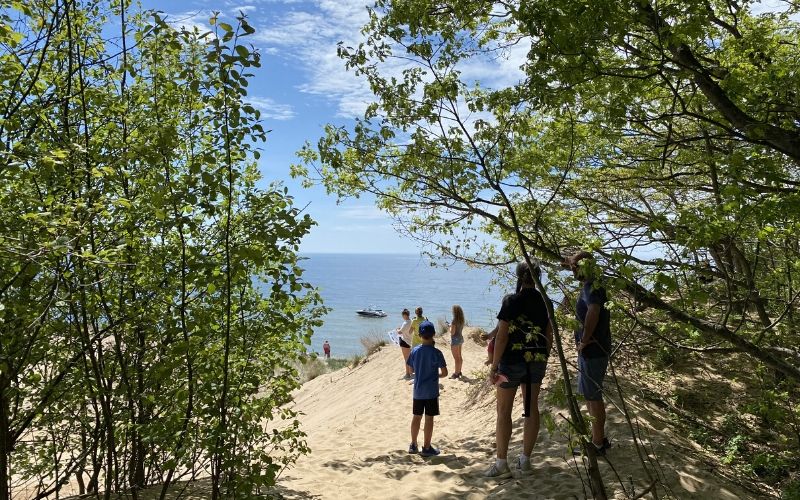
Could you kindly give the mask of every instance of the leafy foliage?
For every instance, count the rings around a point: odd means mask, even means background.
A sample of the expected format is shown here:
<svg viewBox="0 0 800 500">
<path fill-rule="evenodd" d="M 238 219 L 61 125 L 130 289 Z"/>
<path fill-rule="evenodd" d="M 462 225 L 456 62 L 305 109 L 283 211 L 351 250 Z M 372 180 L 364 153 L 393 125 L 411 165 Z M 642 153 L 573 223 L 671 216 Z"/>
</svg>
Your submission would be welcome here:
<svg viewBox="0 0 800 500">
<path fill-rule="evenodd" d="M 504 266 L 509 260 L 532 256 L 556 271 L 566 255 L 582 248 L 596 253 L 614 303 L 615 332 L 628 332 L 623 347 L 645 342 L 662 349 L 662 363 L 669 364 L 674 352 L 745 353 L 754 365 L 787 380 L 789 401 L 796 401 L 800 373 L 796 340 L 800 259 L 800 170 L 800 111 L 797 88 L 800 27 L 791 17 L 799 12 L 796 2 L 785 2 L 782 12 L 754 13 L 751 3 L 716 0 L 701 2 L 630 0 L 620 2 L 571 0 L 490 3 L 473 1 L 400 0 L 377 2 L 358 47 L 339 46 L 346 65 L 367 80 L 377 100 L 351 128 L 329 126 L 316 147 L 306 146 L 294 171 L 343 198 L 368 192 L 415 237 L 428 244 L 431 253 L 455 256 L 479 264 Z M 512 51 L 525 53 L 517 79 L 494 85 L 469 79 L 470 68 L 503 59 Z M 549 275 L 550 286 L 570 298 L 572 286 L 558 272 Z M 783 417 L 776 427 L 793 442 L 790 421 Z"/>
<path fill-rule="evenodd" d="M 211 19 L 211 31 L 175 29 L 156 14 L 129 10 L 126 2 L 87 1 L 69 2 L 0 2 L 0 135 L 4 147 L 0 157 L 0 469 L 1 498 L 8 498 L 8 471 L 13 470 L 15 486 L 33 487 L 41 497 L 60 490 L 69 482 L 77 483 L 80 492 L 136 490 L 150 485 L 212 474 L 215 496 L 249 496 L 274 480 L 306 448 L 294 412 L 283 408 L 297 384 L 295 360 L 302 355 L 323 310 L 318 294 L 303 280 L 297 257 L 298 243 L 314 223 L 295 208 L 286 190 L 278 185 L 257 189 L 257 144 L 266 138 L 257 110 L 246 101 L 249 72 L 259 65 L 259 54 L 242 42 L 253 30 L 242 17 L 234 26 Z"/>
</svg>

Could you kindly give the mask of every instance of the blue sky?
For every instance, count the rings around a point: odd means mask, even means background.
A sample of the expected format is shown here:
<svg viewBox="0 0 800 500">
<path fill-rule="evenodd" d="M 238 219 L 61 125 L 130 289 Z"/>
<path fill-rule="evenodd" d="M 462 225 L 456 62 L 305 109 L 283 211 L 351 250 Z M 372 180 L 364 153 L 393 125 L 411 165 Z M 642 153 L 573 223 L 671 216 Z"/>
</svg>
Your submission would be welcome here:
<svg viewBox="0 0 800 500">
<path fill-rule="evenodd" d="M 368 21 L 365 0 L 143 0 L 143 6 L 165 12 L 172 24 L 207 28 L 212 11 L 219 11 L 221 17 L 231 19 L 241 12 L 246 14 L 250 23 L 258 31 L 247 40 L 262 53 L 262 67 L 256 69 L 250 83 L 248 100 L 261 110 L 265 128 L 272 130 L 263 149 L 260 166 L 266 182 L 277 180 L 285 182 L 299 207 L 307 206 L 307 212 L 319 223 L 302 243 L 301 252 L 350 253 L 419 253 L 419 248 L 414 241 L 399 234 L 391 219 L 374 207 L 371 197 L 345 201 L 340 205 L 320 187 L 303 188 L 300 181 L 289 178 L 289 166 L 298 161 L 295 154 L 307 140 L 314 144 L 322 134 L 323 126 L 328 123 L 347 125 L 364 110 L 372 98 L 366 83 L 345 70 L 344 62 L 335 55 L 339 40 L 353 47 L 360 41 L 360 29 Z M 498 87 L 512 84 L 524 77 L 519 69 L 528 54 L 525 43 L 511 48 L 504 58 L 471 62 L 461 69 L 462 78 L 481 82 L 483 87 Z M 754 12 L 782 10 L 786 6 L 782 0 L 765 0 L 752 6 Z"/>
<path fill-rule="evenodd" d="M 289 166 L 298 161 L 295 154 L 306 141 L 317 142 L 326 123 L 347 124 L 362 113 L 371 98 L 367 85 L 345 70 L 343 61 L 336 56 L 336 45 L 341 40 L 356 44 L 360 29 L 368 20 L 365 2 L 349 0 L 241 0 L 175 0 L 163 1 L 144 0 L 143 6 L 163 11 L 174 25 L 208 27 L 208 20 L 215 9 L 223 17 L 233 18 L 242 11 L 257 31 L 247 41 L 259 49 L 262 55 L 262 67 L 254 70 L 255 76 L 250 80 L 248 100 L 261 110 L 265 128 L 272 130 L 263 148 L 260 167 L 266 181 L 281 180 L 287 185 L 298 206 L 307 206 L 306 211 L 319 223 L 302 243 L 301 252 L 352 253 L 418 253 L 416 242 L 398 234 L 391 219 L 375 207 L 372 197 L 346 201 L 340 205 L 320 187 L 307 189 L 289 176 Z"/>
</svg>

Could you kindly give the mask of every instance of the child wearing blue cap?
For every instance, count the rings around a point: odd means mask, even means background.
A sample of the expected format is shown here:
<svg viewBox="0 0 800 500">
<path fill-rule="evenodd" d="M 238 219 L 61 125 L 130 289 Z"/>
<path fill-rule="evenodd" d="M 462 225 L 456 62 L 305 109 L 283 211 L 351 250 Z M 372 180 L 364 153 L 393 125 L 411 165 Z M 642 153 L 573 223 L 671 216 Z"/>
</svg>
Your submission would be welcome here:
<svg viewBox="0 0 800 500">
<path fill-rule="evenodd" d="M 442 352 L 434 346 L 435 326 L 429 321 L 424 321 L 419 324 L 419 334 L 422 343 L 412 350 L 407 361 L 408 365 L 412 367 L 415 374 L 413 396 L 413 415 L 411 425 L 411 443 L 409 447 L 409 453 L 419 453 L 423 456 L 434 456 L 440 453 L 438 449 L 433 448 L 431 444 L 434 416 L 439 415 L 439 406 L 438 402 L 439 390 L 438 379 L 446 377 L 448 373 L 444 356 Z M 423 414 L 425 415 L 424 442 L 422 449 L 418 449 L 417 439 Z"/>
</svg>

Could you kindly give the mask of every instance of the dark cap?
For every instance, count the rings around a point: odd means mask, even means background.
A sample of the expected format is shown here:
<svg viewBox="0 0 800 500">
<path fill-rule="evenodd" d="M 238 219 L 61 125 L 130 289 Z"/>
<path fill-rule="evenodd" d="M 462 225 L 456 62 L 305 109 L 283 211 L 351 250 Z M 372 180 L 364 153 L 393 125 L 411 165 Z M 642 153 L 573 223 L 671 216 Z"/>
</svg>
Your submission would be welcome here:
<svg viewBox="0 0 800 500">
<path fill-rule="evenodd" d="M 420 323 L 418 328 L 420 337 L 429 338 L 435 336 L 435 326 L 429 321 L 424 321 Z"/>
</svg>

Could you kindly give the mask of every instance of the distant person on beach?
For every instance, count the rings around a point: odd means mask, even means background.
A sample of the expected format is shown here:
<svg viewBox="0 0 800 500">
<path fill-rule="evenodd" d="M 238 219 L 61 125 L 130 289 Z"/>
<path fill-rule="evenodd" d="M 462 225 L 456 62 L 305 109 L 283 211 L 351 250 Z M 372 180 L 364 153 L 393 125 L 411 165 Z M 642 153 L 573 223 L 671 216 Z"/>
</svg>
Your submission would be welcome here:
<svg viewBox="0 0 800 500">
<path fill-rule="evenodd" d="M 329 343 L 326 339 L 323 344 L 323 348 L 324 356 L 326 359 L 330 359 L 331 355 L 331 348 Z"/>
<path fill-rule="evenodd" d="M 463 309 L 458 305 L 452 305 L 452 311 L 453 317 L 449 327 L 449 331 L 451 338 L 451 352 L 453 356 L 455 365 L 454 372 L 451 378 L 456 379 L 460 378 L 462 374 L 461 371 L 463 363 L 462 352 L 462 346 L 464 342 L 464 338 L 462 333 L 465 322 Z"/>
<path fill-rule="evenodd" d="M 397 330 L 399 338 L 399 342 L 404 360 L 405 372 L 404 379 L 410 380 L 412 376 L 412 368 L 407 364 L 411 349 L 412 333 L 411 335 L 412 323 L 410 317 L 410 313 L 408 309 L 403 309 L 401 313 L 403 320 L 403 322 Z"/>
<path fill-rule="evenodd" d="M 538 399 L 541 383 L 546 372 L 547 360 L 552 343 L 552 326 L 544 300 L 535 287 L 533 273 L 540 274 L 539 266 L 531 268 L 524 262 L 516 266 L 517 292 L 505 297 L 497 317 L 498 321 L 493 356 L 490 371 L 490 382 L 496 385 L 497 408 L 496 437 L 497 456 L 495 462 L 485 474 L 487 478 L 508 478 L 512 476 L 507 459 L 508 447 L 512 432 L 512 421 L 511 416 L 517 387 L 522 385 L 524 413 L 523 449 L 517 461 L 516 470 L 520 473 L 528 473 L 531 469 L 530 457 L 538 436 L 539 428 L 539 418 Z"/>
<path fill-rule="evenodd" d="M 419 334 L 419 326 L 422 322 L 427 321 L 427 318 L 423 316 L 423 311 L 422 307 L 417 307 L 415 310 L 415 317 L 412 321 L 411 325 L 412 337 L 412 347 L 419 345 L 421 341 Z"/>
<path fill-rule="evenodd" d="M 413 393 L 413 415 L 411 425 L 411 443 L 409 447 L 409 453 L 419 453 L 423 456 L 434 456 L 440 454 L 439 450 L 432 447 L 431 442 L 434 423 L 434 416 L 439 415 L 439 388 L 438 379 L 446 377 L 448 373 L 445 360 L 441 351 L 434 346 L 435 327 L 430 321 L 424 321 L 420 323 L 418 333 L 421 339 L 421 345 L 415 347 L 411 352 L 407 364 L 412 367 L 415 374 Z M 425 415 L 424 442 L 420 452 L 417 441 L 423 414 Z"/>
<path fill-rule="evenodd" d="M 606 290 L 599 281 L 600 271 L 592 255 L 584 251 L 575 254 L 568 258 L 566 263 L 582 286 L 576 302 L 576 316 L 581 327 L 574 333 L 578 354 L 578 392 L 584 396 L 589 414 L 592 418 L 592 441 L 599 455 L 604 455 L 611 445 L 605 434 L 606 411 L 603 396 L 603 384 L 608 365 L 611 348 L 610 313 L 605 306 L 608 299 Z"/>
</svg>

